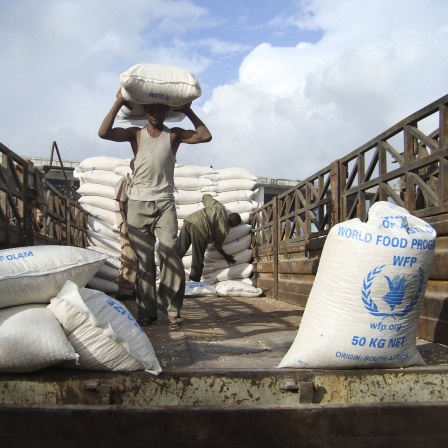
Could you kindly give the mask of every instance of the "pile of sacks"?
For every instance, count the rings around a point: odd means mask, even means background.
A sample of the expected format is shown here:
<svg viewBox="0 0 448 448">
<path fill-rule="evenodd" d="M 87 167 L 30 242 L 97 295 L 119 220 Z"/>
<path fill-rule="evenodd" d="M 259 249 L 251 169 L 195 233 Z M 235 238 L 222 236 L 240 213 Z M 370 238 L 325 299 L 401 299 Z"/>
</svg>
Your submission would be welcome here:
<svg viewBox="0 0 448 448">
<path fill-rule="evenodd" d="M 124 305 L 101 291 L 85 288 L 92 277 L 104 264 L 107 256 L 98 252 L 78 247 L 49 245 L 14 248 L 0 251 L 0 372 L 30 372 L 53 366 L 70 369 L 116 371 L 129 371 L 144 370 L 156 375 L 162 371 L 149 339 Z"/>
<path fill-rule="evenodd" d="M 108 294 L 115 294 L 118 290 L 117 280 L 119 275 L 121 247 L 119 230 L 116 223 L 117 203 L 115 199 L 117 185 L 123 175 L 129 171 L 130 159 L 124 159 L 113 157 L 92 157 L 82 161 L 74 172 L 74 176 L 79 178 L 81 184 L 77 192 L 80 196 L 78 200 L 82 207 L 88 212 L 87 233 L 89 244 L 88 248 L 107 255 L 104 265 L 89 282 L 89 287 L 100 290 Z"/>
<path fill-rule="evenodd" d="M 231 229 L 223 245 L 224 252 L 234 256 L 236 263 L 230 266 L 211 244 L 205 254 L 205 264 L 201 283 L 187 282 L 185 295 L 211 295 L 258 296 L 262 293 L 261 289 L 253 287 L 250 278 L 252 274 L 250 212 L 259 205 L 254 199 L 257 178 L 246 169 L 234 167 L 217 170 L 211 167 L 184 165 L 177 164 L 174 171 L 175 193 L 179 232 L 187 215 L 203 208 L 202 196 L 207 193 L 223 204 L 229 212 L 240 213 L 243 224 Z M 115 216 L 116 205 L 114 200 L 116 187 L 121 177 L 131 173 L 130 160 L 103 156 L 84 159 L 73 173 L 80 181 L 81 187 L 76 191 L 80 195 L 79 202 L 89 214 L 88 223 L 88 234 L 89 248 L 108 255 L 105 265 L 92 279 L 88 285 L 111 294 L 117 291 L 117 286 L 120 252 L 120 239 Z M 190 249 L 183 259 L 186 275 L 189 276 L 192 258 Z"/>
</svg>

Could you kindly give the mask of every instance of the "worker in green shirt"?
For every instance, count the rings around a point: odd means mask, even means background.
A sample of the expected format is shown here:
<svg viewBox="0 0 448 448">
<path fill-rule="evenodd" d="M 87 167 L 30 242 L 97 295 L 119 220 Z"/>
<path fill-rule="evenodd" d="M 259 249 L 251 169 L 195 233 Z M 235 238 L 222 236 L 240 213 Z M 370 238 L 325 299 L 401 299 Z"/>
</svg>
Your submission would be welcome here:
<svg viewBox="0 0 448 448">
<path fill-rule="evenodd" d="M 201 278 L 204 265 L 204 257 L 208 244 L 211 242 L 218 252 L 222 255 L 229 265 L 235 263 L 234 257 L 228 254 L 223 250 L 222 246 L 230 228 L 240 225 L 242 221 L 241 216 L 237 213 L 228 213 L 223 205 L 208 194 L 204 194 L 202 198 L 203 208 L 187 216 L 180 231 L 178 240 L 179 254 L 182 259 L 192 245 L 192 261 L 189 279 L 193 281 L 199 282 Z"/>
</svg>

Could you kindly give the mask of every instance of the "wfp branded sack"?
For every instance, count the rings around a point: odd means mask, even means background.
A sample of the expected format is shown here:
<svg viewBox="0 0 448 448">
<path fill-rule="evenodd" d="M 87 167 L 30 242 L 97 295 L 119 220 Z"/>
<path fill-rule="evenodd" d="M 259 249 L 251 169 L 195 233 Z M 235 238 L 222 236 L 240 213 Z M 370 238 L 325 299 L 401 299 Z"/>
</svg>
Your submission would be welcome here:
<svg viewBox="0 0 448 448">
<path fill-rule="evenodd" d="M 329 233 L 324 247 L 316 276 L 297 335 L 291 347 L 280 363 L 279 367 L 348 369 L 353 368 L 393 368 L 425 364 L 416 347 L 416 336 L 420 310 L 434 254 L 436 232 L 430 225 L 398 206 L 383 201 L 372 205 L 369 211 L 367 224 L 356 218 L 334 226 Z"/>
</svg>

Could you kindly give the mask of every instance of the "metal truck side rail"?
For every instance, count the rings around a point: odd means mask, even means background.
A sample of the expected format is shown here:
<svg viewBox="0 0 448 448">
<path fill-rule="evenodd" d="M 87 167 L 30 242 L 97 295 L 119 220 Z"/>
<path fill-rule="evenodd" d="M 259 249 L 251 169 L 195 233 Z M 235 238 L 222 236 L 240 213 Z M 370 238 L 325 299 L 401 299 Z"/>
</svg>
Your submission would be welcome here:
<svg viewBox="0 0 448 448">
<path fill-rule="evenodd" d="M 45 180 L 44 173 L 34 167 L 33 163 L 23 159 L 5 146 L 0 143 L 0 153 L 1 157 L 0 170 L 0 249 L 23 246 L 46 244 L 71 245 L 82 247 L 87 247 L 87 214 L 76 201 L 69 198 L 55 188 Z"/>
<path fill-rule="evenodd" d="M 421 326 L 420 335 L 425 339 L 448 343 L 448 313 L 444 304 L 448 287 L 448 274 L 446 267 L 448 258 L 448 94 L 405 119 L 344 157 L 336 161 L 251 213 L 254 270 L 257 286 L 265 290 L 269 297 L 305 305 L 315 277 L 321 252 L 330 228 L 336 224 L 352 218 L 366 220 L 369 207 L 376 201 L 388 201 L 405 208 L 430 223 L 438 233 L 435 258 L 427 289 L 424 315 L 420 319 Z"/>
</svg>

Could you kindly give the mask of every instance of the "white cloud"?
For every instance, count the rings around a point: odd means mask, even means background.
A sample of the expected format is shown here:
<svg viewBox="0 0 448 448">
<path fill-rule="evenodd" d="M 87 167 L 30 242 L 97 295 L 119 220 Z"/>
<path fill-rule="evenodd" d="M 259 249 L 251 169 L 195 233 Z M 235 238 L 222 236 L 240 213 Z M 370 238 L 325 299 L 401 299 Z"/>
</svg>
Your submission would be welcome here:
<svg viewBox="0 0 448 448">
<path fill-rule="evenodd" d="M 204 108 L 207 122 L 213 130 L 214 138 L 207 152 L 215 155 L 222 166 L 237 163 L 250 169 L 257 175 L 303 179 L 366 142 L 407 116 L 447 93 L 446 82 L 448 60 L 442 56 L 446 48 L 446 26 L 448 14 L 448 4 L 435 0 L 424 3 L 417 1 L 385 1 L 367 2 L 356 0 L 317 0 L 309 3 L 313 14 L 307 17 L 301 17 L 300 26 L 324 31 L 323 38 L 318 43 L 285 48 L 263 44 L 254 49 L 242 62 L 238 83 L 216 88 L 210 101 Z"/>
<path fill-rule="evenodd" d="M 199 45 L 208 49 L 213 55 L 222 56 L 232 55 L 249 51 L 251 48 L 250 46 L 232 42 L 228 42 L 220 40 L 215 38 L 210 39 L 204 39 L 198 42 L 198 46 Z"/>
</svg>

